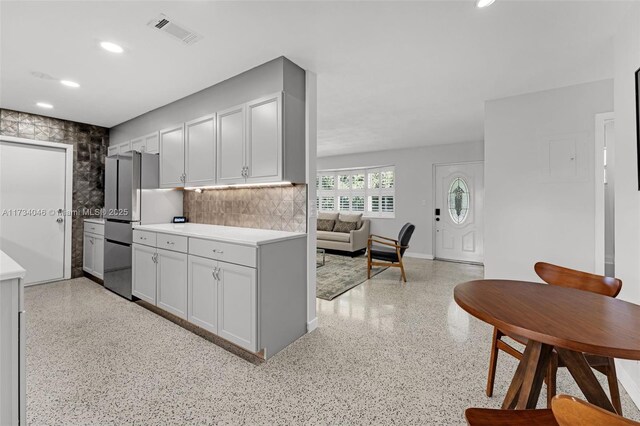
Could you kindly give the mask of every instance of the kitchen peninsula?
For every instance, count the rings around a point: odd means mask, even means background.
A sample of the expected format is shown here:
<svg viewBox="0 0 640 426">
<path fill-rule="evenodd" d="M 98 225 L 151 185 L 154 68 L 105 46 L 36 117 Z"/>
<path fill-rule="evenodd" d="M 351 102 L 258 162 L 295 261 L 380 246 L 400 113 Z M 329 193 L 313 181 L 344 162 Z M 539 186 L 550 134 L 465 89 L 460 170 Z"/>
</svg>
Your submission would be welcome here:
<svg viewBox="0 0 640 426">
<path fill-rule="evenodd" d="M 246 350 L 266 358 L 270 357 L 306 333 L 306 255 L 307 235 L 303 233 L 190 223 L 180 224 L 133 225 L 133 295 L 138 298 L 210 332 Z"/>
</svg>

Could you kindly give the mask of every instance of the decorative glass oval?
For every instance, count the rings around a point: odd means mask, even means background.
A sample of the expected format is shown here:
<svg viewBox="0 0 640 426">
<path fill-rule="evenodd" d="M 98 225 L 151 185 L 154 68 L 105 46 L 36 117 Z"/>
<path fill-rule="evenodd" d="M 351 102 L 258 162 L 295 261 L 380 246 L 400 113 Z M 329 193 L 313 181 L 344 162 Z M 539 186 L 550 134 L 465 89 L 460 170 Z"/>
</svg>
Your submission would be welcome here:
<svg viewBox="0 0 640 426">
<path fill-rule="evenodd" d="M 462 224 L 466 219 L 468 215 L 470 203 L 470 195 L 468 186 L 464 179 L 460 177 L 456 177 L 452 182 L 449 188 L 448 201 L 448 208 L 451 219 L 456 224 Z"/>
</svg>

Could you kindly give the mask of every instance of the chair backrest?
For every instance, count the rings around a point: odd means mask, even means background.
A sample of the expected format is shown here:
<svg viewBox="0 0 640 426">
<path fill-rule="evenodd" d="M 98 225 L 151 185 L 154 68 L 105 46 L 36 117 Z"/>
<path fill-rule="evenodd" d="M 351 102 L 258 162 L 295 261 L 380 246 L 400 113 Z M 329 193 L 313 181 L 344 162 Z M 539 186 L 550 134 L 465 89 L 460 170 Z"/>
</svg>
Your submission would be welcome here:
<svg viewBox="0 0 640 426">
<path fill-rule="evenodd" d="M 592 425 L 625 426 L 640 426 L 640 423 L 627 419 L 581 400 L 572 397 L 567 395 L 556 395 L 552 401 L 552 411 L 557 423 L 561 426 Z"/>
<path fill-rule="evenodd" d="M 622 281 L 616 278 L 597 275 L 567 268 L 543 262 L 537 262 L 534 267 L 536 273 L 543 281 L 551 285 L 573 288 L 600 294 L 611 297 L 616 297 L 619 293 L 622 287 Z"/>
<path fill-rule="evenodd" d="M 402 247 L 400 251 L 400 255 L 403 256 L 404 253 L 409 244 L 412 235 L 415 229 L 414 225 L 410 223 L 406 223 L 401 229 L 398 236 L 398 242 Z"/>
</svg>

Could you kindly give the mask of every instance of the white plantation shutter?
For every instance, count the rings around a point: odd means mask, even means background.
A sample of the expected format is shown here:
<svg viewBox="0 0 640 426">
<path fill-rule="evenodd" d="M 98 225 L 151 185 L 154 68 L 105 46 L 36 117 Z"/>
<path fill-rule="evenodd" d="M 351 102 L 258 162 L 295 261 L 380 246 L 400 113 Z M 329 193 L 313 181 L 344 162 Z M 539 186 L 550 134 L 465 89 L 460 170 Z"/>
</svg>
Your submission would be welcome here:
<svg viewBox="0 0 640 426">
<path fill-rule="evenodd" d="M 361 212 L 367 217 L 395 217 L 395 166 L 386 166 L 384 167 L 377 167 L 353 169 L 329 170 L 318 171 L 316 184 L 318 193 L 317 204 L 318 209 L 322 211 Z"/>
</svg>

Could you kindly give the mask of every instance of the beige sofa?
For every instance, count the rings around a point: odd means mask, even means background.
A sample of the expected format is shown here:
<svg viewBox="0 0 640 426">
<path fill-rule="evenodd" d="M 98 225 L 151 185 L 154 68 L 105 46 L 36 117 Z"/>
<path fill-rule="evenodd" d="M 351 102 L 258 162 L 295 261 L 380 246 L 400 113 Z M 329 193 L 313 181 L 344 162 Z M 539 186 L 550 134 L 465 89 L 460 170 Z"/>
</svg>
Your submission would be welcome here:
<svg viewBox="0 0 640 426">
<path fill-rule="evenodd" d="M 357 252 L 366 251 L 368 239 L 370 232 L 370 221 L 367 219 L 362 219 L 360 215 L 351 215 L 323 212 L 318 214 L 318 219 L 338 220 L 339 218 L 344 221 L 351 222 L 357 222 L 356 229 L 348 233 L 344 232 L 325 231 L 317 230 L 317 247 L 319 248 L 349 252 L 353 254 Z"/>
</svg>

